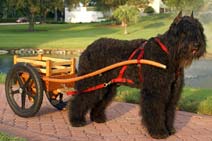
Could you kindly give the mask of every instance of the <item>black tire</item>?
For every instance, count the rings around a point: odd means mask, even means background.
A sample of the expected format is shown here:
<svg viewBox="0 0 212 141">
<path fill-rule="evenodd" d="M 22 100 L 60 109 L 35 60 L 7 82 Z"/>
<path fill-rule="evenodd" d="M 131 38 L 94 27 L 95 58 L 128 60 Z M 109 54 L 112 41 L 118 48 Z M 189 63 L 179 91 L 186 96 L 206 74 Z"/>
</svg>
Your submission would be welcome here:
<svg viewBox="0 0 212 141">
<path fill-rule="evenodd" d="M 5 87 L 6 97 L 9 105 L 14 112 L 18 115 L 22 117 L 31 117 L 35 115 L 39 110 L 41 106 L 43 98 L 43 84 L 41 80 L 40 75 L 35 68 L 31 65 L 27 63 L 16 63 L 10 70 L 7 75 L 5 83 Z"/>
<path fill-rule="evenodd" d="M 63 110 L 66 106 L 67 105 L 67 101 L 64 101 L 63 99 L 63 95 L 64 94 L 60 93 L 56 96 L 54 96 L 55 98 L 51 98 L 54 97 L 51 95 L 54 95 L 53 92 L 46 92 L 47 97 L 49 101 L 52 106 L 59 110 Z"/>
</svg>

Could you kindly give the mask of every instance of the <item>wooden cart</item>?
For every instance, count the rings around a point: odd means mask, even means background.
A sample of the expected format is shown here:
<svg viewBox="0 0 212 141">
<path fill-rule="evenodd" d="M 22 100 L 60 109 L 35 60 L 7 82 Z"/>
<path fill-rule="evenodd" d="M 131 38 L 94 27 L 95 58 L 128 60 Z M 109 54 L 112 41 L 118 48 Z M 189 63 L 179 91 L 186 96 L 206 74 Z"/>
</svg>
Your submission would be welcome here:
<svg viewBox="0 0 212 141">
<path fill-rule="evenodd" d="M 74 82 L 103 73 L 109 70 L 126 65 L 142 63 L 155 66 L 161 68 L 165 69 L 167 67 L 164 65 L 153 61 L 147 60 L 131 60 L 120 62 L 82 76 L 76 77 L 75 66 L 75 59 L 69 59 L 71 60 L 53 58 L 49 57 L 45 57 L 41 55 L 34 57 L 22 57 L 14 56 L 14 64 L 8 73 L 6 79 L 5 83 L 5 87 L 6 97 L 10 107 L 16 114 L 22 117 L 30 117 L 35 115 L 39 110 L 41 106 L 43 99 L 43 93 L 45 92 L 50 103 L 57 109 L 61 110 L 65 107 L 67 102 L 64 98 L 64 89 L 69 89 L 74 87 Z"/>
<path fill-rule="evenodd" d="M 48 77 L 60 79 L 65 79 L 72 78 L 76 76 L 75 71 L 75 59 L 65 60 L 67 59 L 58 59 L 49 57 L 45 57 L 41 55 L 34 57 L 22 57 L 14 56 L 14 65 L 8 73 L 5 84 L 5 88 L 7 100 L 10 106 L 14 112 L 18 115 L 23 117 L 27 117 L 34 116 L 39 110 L 42 103 L 43 97 L 43 93 L 45 92 L 50 103 L 55 107 L 61 111 L 66 105 L 66 101 L 63 100 L 63 94 L 59 90 L 67 87 L 71 89 L 74 85 L 74 83 L 62 83 L 47 81 L 42 80 L 43 77 Z"/>
</svg>

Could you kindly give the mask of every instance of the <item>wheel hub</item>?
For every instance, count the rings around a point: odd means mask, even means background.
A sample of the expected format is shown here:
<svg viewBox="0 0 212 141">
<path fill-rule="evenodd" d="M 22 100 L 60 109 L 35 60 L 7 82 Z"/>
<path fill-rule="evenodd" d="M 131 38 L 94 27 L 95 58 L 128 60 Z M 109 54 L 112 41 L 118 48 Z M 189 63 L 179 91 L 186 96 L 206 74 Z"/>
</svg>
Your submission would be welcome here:
<svg viewBox="0 0 212 141">
<path fill-rule="evenodd" d="M 21 88 L 19 88 L 19 93 L 23 94 L 23 89 Z"/>
</svg>

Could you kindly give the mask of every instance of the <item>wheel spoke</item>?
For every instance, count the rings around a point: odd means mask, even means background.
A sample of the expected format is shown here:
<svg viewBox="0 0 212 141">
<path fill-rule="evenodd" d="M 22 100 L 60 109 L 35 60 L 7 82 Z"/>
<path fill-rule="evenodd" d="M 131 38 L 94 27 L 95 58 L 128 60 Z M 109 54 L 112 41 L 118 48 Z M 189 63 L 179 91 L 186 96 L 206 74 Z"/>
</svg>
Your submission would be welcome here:
<svg viewBox="0 0 212 141">
<path fill-rule="evenodd" d="M 36 96 L 31 93 L 27 91 L 26 94 L 27 95 L 30 97 L 32 97 L 34 100 L 35 97 Z"/>
<path fill-rule="evenodd" d="M 24 92 L 21 96 L 21 108 L 24 109 L 25 109 L 26 96 L 26 94 Z"/>
<path fill-rule="evenodd" d="M 11 92 L 12 95 L 17 94 L 19 93 L 19 89 L 13 91 L 12 89 Z"/>
<path fill-rule="evenodd" d="M 17 80 L 19 84 L 20 87 L 23 87 L 23 82 L 18 72 L 16 74 Z"/>
<path fill-rule="evenodd" d="M 32 85 L 30 84 L 31 76 L 29 76 L 29 77 L 23 86 L 23 88 L 25 88 L 29 85 Z"/>
</svg>

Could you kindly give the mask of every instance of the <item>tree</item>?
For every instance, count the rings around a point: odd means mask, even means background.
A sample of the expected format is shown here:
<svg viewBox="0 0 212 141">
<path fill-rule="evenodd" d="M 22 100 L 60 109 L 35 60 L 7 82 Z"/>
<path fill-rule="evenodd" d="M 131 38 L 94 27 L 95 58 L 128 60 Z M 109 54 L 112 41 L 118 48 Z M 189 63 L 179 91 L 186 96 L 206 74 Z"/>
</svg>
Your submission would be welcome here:
<svg viewBox="0 0 212 141">
<path fill-rule="evenodd" d="M 96 2 L 96 6 L 100 9 L 103 10 L 108 9 L 112 9 L 113 10 L 121 5 L 122 5 L 126 4 L 127 0 L 92 0 L 95 4 Z"/>
<path fill-rule="evenodd" d="M 65 2 L 68 1 L 71 1 L 69 0 L 63 1 L 65 0 L 63 0 L 40 0 L 40 11 L 41 23 L 45 23 L 46 21 L 46 17 L 48 12 L 50 12 L 54 13 L 54 19 L 57 23 L 58 19 L 58 11 L 59 11 L 63 14 L 64 14 Z"/>
<path fill-rule="evenodd" d="M 119 20 L 122 21 L 122 22 L 124 26 L 124 34 L 128 34 L 127 29 L 128 23 L 133 21 L 136 22 L 138 18 L 140 13 L 138 9 L 134 6 L 125 5 L 121 6 L 120 6 L 114 11 L 113 16 Z"/>
<path fill-rule="evenodd" d="M 80 3 L 82 3 L 84 7 L 86 7 L 92 2 L 96 2 L 96 0 L 65 0 L 65 5 L 70 8 L 76 7 L 79 6 Z"/>
<path fill-rule="evenodd" d="M 78 1 L 82 3 L 84 7 L 87 7 L 89 3 L 91 0 L 80 0 Z"/>
<path fill-rule="evenodd" d="M 21 10 L 24 15 L 26 15 L 29 21 L 29 26 L 28 30 L 31 32 L 35 31 L 34 30 L 34 24 L 35 16 L 40 13 L 40 0 L 10 0 L 10 3 L 14 4 L 12 5 L 15 6 L 17 10 Z"/>
<path fill-rule="evenodd" d="M 133 5 L 137 7 L 138 8 L 144 8 L 148 6 L 149 2 L 149 0 L 128 0 L 127 3 L 129 5 Z"/>
<path fill-rule="evenodd" d="M 0 0 L 0 18 L 7 19 L 9 17 L 11 17 L 15 15 L 16 14 L 14 8 L 14 6 L 12 6 L 11 1 L 12 0 Z"/>
<path fill-rule="evenodd" d="M 184 11 L 189 10 L 197 10 L 204 4 L 204 0 L 164 0 L 164 3 L 171 8 L 179 11 L 180 10 L 186 10 Z"/>
</svg>

